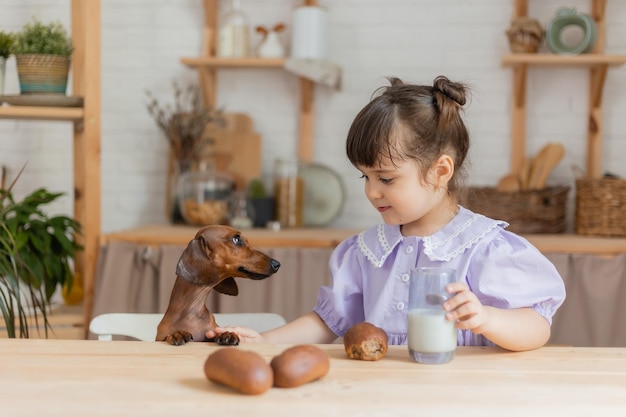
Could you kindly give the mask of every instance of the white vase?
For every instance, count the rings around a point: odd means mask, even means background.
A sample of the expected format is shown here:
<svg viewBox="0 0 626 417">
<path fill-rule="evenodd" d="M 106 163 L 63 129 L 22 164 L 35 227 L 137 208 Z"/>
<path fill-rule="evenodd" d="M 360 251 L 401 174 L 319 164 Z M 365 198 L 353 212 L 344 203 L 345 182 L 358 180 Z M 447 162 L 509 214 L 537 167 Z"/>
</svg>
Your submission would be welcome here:
<svg viewBox="0 0 626 417">
<path fill-rule="evenodd" d="M 0 57 L 0 95 L 1 97 L 4 93 L 4 83 L 6 64 L 6 58 L 2 57 Z"/>
</svg>

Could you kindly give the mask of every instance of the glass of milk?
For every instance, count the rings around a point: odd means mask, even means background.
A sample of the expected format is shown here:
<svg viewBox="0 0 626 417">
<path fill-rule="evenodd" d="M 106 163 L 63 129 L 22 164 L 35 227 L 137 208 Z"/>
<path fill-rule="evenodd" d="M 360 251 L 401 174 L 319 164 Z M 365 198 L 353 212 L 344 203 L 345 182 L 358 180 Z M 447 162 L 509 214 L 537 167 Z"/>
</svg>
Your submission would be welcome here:
<svg viewBox="0 0 626 417">
<path fill-rule="evenodd" d="M 408 347 L 411 358 L 417 362 L 427 364 L 441 364 L 449 362 L 453 359 L 457 344 L 457 332 L 454 321 L 447 320 L 441 304 L 453 295 L 445 290 L 446 285 L 457 280 L 456 271 L 452 269 L 429 267 L 415 269 L 411 272 L 410 281 L 409 303 L 407 336 L 408 340 Z"/>
</svg>

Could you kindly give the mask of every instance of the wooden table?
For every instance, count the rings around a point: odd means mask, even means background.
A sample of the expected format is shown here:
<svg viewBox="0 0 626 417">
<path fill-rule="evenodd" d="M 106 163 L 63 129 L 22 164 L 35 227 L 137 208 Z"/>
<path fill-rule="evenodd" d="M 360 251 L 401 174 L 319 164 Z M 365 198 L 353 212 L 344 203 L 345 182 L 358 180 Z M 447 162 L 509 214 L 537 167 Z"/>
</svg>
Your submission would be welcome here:
<svg viewBox="0 0 626 417">
<path fill-rule="evenodd" d="M 392 346 L 384 359 L 376 362 L 347 360 L 342 345 L 320 345 L 331 358 L 330 372 L 322 379 L 293 389 L 272 388 L 259 396 L 247 396 L 210 382 L 204 377 L 203 364 L 208 355 L 221 347 L 207 343 L 194 343 L 179 347 L 159 343 L 137 342 L 104 342 L 80 340 L 28 340 L 0 339 L 0 415 L 4 417 L 31 416 L 175 416 L 207 415 L 212 416 L 394 416 L 531 416 L 535 415 L 590 416 L 624 415 L 626 408 L 626 348 L 584 348 L 548 347 L 535 351 L 520 353 L 507 352 L 496 348 L 461 347 L 452 363 L 442 365 L 422 365 L 411 361 L 405 346 Z M 269 360 L 288 345 L 243 345 L 237 348 L 255 350 Z"/>
</svg>

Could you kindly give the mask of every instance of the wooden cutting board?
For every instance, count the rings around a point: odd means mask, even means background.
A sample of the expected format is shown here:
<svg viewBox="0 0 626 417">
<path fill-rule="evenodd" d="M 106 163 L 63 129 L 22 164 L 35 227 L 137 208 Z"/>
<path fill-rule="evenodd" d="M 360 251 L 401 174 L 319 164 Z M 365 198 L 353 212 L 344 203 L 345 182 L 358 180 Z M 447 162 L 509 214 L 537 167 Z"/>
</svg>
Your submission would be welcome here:
<svg viewBox="0 0 626 417">
<path fill-rule="evenodd" d="M 216 170 L 230 174 L 234 178 L 238 189 L 244 189 L 249 181 L 261 176 L 261 136 L 255 132 L 253 120 L 246 113 L 223 113 L 225 122 L 224 126 L 212 126 L 206 130 L 206 135 L 214 139 L 214 146 L 207 150 L 207 155 L 215 151 L 216 161 Z"/>
</svg>

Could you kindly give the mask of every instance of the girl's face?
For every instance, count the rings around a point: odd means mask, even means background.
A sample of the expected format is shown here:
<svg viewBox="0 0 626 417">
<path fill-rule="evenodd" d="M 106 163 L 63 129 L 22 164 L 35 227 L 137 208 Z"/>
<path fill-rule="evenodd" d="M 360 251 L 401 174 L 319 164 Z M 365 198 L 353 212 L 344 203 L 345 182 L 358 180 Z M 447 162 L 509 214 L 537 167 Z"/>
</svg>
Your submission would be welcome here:
<svg viewBox="0 0 626 417">
<path fill-rule="evenodd" d="M 357 166 L 365 180 L 365 195 L 387 224 L 402 225 L 402 234 L 407 235 L 428 236 L 445 226 L 456 214 L 456 204 L 448 195 L 446 185 L 453 172 L 453 164 L 450 156 L 444 155 L 428 170 L 428 179 L 423 177 L 416 163 L 410 160 L 387 160 L 372 167 Z"/>
</svg>

